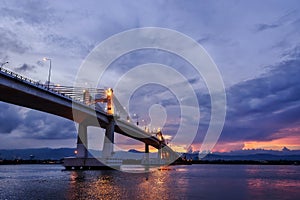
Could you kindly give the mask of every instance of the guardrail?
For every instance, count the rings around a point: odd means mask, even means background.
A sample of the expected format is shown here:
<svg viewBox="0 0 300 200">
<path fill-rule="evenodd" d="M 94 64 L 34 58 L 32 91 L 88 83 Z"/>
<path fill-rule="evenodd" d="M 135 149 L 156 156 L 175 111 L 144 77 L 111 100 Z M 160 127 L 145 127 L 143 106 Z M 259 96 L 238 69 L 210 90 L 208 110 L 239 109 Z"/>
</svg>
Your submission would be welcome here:
<svg viewBox="0 0 300 200">
<path fill-rule="evenodd" d="M 52 86 L 51 88 L 49 87 L 48 89 L 47 85 L 39 83 L 39 82 L 16 73 L 1 67 L 0 68 L 0 73 L 6 76 L 16 79 L 32 86 L 34 86 L 40 89 L 42 89 L 52 93 L 56 95 L 58 95 L 73 101 L 79 102 L 81 102 L 65 94 L 60 92 L 61 91 L 55 90 Z"/>
<path fill-rule="evenodd" d="M 66 94 L 62 91 L 59 90 L 60 86 L 61 88 L 62 86 L 50 85 L 49 89 L 47 84 L 42 84 L 39 82 L 21 75 L 9 70 L 2 67 L 0 67 L 0 73 L 11 78 L 13 78 L 23 82 L 24 83 L 38 88 L 51 93 L 67 99 L 73 101 L 71 102 L 76 102 L 81 104 L 85 106 L 93 109 L 99 111 L 97 112 L 106 113 L 105 111 L 99 108 L 94 105 L 89 105 L 85 104 L 83 98 L 78 97 L 73 98 L 71 95 Z M 76 90 L 76 88 L 69 87 L 71 91 L 72 90 Z M 102 89 L 98 89 L 96 90 L 100 90 Z M 68 86 L 63 86 L 65 87 L 67 87 Z M 117 114 L 116 117 L 118 117 Z M 83 97 L 83 93 L 82 96 Z"/>
<path fill-rule="evenodd" d="M 50 85 L 49 89 L 48 86 L 49 85 L 39 83 L 39 82 L 21 75 L 9 70 L 2 67 L 0 67 L 0 73 L 11 78 L 13 78 L 18 80 L 24 83 L 32 86 L 43 90 L 49 92 L 53 94 L 72 101 L 83 105 L 84 106 L 91 108 L 92 108 L 97 111 L 102 113 L 106 113 L 102 110 L 101 110 L 94 106 L 90 106 L 84 103 L 83 99 L 77 98 L 73 98 L 67 94 L 66 94 L 55 89 L 56 86 L 54 85 Z"/>
</svg>

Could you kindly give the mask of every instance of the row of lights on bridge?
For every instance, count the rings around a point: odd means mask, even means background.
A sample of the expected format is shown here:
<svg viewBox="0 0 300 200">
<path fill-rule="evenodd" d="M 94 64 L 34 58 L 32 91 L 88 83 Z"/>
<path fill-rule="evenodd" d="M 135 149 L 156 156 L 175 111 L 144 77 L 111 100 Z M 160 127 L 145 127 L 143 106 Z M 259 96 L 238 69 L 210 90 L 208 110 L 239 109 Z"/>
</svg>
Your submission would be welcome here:
<svg viewBox="0 0 300 200">
<path fill-rule="evenodd" d="M 140 125 L 139 120 L 139 115 L 135 113 L 133 114 L 133 118 L 134 118 L 138 119 L 136 121 L 136 125 L 138 126 Z M 161 131 L 161 128 L 153 128 L 152 133 L 155 133 Z M 151 132 L 149 127 L 145 125 L 144 128 L 144 130 L 148 133 L 150 133 Z M 131 121 L 130 116 L 127 116 L 127 122 L 130 123 Z M 140 120 L 143 122 L 144 125 L 145 121 L 144 119 Z M 126 107 L 123 108 L 126 110 Z"/>
<path fill-rule="evenodd" d="M 49 90 L 51 78 L 52 60 L 50 58 L 46 57 L 45 58 L 44 56 L 43 61 L 49 61 L 49 65 L 48 78 L 47 87 Z M 106 94 L 108 98 L 112 97 L 112 92 L 113 92 L 111 88 L 110 88 L 106 90 Z M 138 127 L 139 125 L 139 115 L 135 113 L 132 115 L 137 119 L 136 124 Z M 145 130 L 146 132 L 150 132 L 150 131 L 149 127 L 145 126 Z M 10 63 L 8 62 L 4 62 L 3 64 L 2 62 L 0 66 L 3 67 L 4 65 Z M 130 118 L 131 117 L 127 116 L 127 121 L 130 122 Z M 153 132 L 156 132 L 156 130 L 154 127 Z M 157 131 L 158 133 L 160 130 L 160 128 L 158 128 Z M 145 122 L 145 120 L 142 120 L 142 122 Z M 82 91 L 85 92 L 85 91 L 86 90 Z"/>
<path fill-rule="evenodd" d="M 48 80 L 47 87 L 49 90 L 50 85 L 51 71 L 51 66 L 52 68 L 51 63 L 51 59 L 46 57 L 45 58 L 44 56 L 43 61 L 49 61 L 49 65 Z M 0 64 L 1 69 L 4 65 L 5 65 L 9 63 L 8 61 L 5 62 Z"/>
</svg>

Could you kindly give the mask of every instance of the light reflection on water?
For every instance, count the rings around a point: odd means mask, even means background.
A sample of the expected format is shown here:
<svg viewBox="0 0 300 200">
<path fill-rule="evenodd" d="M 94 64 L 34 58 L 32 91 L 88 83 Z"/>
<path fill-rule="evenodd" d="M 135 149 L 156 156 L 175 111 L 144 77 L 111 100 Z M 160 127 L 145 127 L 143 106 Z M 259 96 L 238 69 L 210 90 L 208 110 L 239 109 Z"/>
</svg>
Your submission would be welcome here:
<svg viewBox="0 0 300 200">
<path fill-rule="evenodd" d="M 144 169 L 137 169 L 140 167 L 136 166 L 132 168 L 128 167 L 127 173 L 118 171 L 72 171 L 70 174 L 70 185 L 67 192 L 67 199 L 159 199 L 184 199 L 183 193 L 185 195 L 184 187 L 179 189 L 183 192 L 178 197 L 174 196 L 173 187 L 175 181 L 183 186 L 187 184 L 185 180 L 180 179 L 174 180 L 170 177 L 171 171 L 176 171 L 170 167 L 161 169 L 155 168 L 150 169 L 148 173 L 136 173 L 136 171 L 141 171 Z"/>
<path fill-rule="evenodd" d="M 171 166 L 166 168 L 156 169 L 151 168 L 149 173 L 132 173 L 109 170 L 105 171 L 60 171 L 64 168 L 58 165 L 12 165 L 0 166 L 0 199 L 110 199 L 300 199 L 300 166 L 270 166 L 248 165 L 203 165 L 181 166 Z M 137 172 L 143 170 L 138 166 L 134 166 L 126 170 Z"/>
</svg>

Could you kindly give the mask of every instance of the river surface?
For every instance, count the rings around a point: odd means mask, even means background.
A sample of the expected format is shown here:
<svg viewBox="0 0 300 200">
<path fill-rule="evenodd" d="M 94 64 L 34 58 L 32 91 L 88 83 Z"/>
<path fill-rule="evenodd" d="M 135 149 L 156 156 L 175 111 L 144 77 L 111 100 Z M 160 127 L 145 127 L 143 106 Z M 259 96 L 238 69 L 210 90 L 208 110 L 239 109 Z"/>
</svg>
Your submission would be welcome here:
<svg viewBox="0 0 300 200">
<path fill-rule="evenodd" d="M 124 172 L 111 170 L 101 171 L 63 171 L 63 167 L 59 165 L 0 165 L 0 199 L 79 199 L 148 199 L 227 199 L 252 199 L 256 200 L 263 199 L 273 200 L 280 199 L 300 199 L 300 166 L 274 166 L 252 165 L 206 165 L 172 166 L 160 170 L 156 168 L 147 173 L 130 173 L 133 172 L 139 172 L 139 166 L 129 168 L 129 172 Z"/>
</svg>

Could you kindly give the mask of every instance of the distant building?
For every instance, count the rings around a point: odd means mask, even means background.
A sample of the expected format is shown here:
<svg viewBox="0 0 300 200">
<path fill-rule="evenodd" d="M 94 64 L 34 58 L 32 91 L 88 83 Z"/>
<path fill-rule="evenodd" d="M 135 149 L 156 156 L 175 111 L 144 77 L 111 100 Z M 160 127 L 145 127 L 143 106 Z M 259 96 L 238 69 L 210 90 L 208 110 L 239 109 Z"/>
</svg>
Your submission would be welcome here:
<svg viewBox="0 0 300 200">
<path fill-rule="evenodd" d="M 182 153 L 181 158 L 185 160 L 193 160 L 194 161 L 199 160 L 199 153 L 197 150 L 196 152 Z"/>
</svg>

